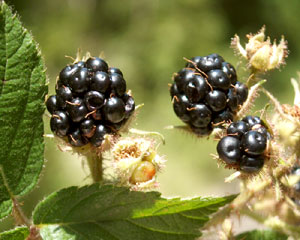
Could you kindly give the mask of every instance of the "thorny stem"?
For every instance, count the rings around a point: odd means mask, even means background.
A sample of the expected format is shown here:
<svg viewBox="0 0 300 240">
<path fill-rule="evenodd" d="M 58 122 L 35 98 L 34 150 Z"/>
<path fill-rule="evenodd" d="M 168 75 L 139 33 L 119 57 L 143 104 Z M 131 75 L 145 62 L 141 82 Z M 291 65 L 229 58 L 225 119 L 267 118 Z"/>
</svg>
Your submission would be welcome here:
<svg viewBox="0 0 300 240">
<path fill-rule="evenodd" d="M 103 178 L 103 174 L 102 159 L 102 155 L 101 153 L 98 155 L 94 153 L 90 153 L 92 154 L 87 155 L 87 160 L 88 166 L 90 170 L 91 175 L 93 182 L 101 182 Z"/>
<path fill-rule="evenodd" d="M 0 170 L 1 176 L 3 180 L 4 185 L 13 203 L 13 216 L 17 225 L 25 225 L 29 228 L 31 225 L 31 223 L 24 213 L 20 206 L 20 204 L 10 189 L 3 169 L 1 165 L 0 167 Z"/>
<path fill-rule="evenodd" d="M 270 217 L 266 218 L 248 209 L 244 209 L 240 211 L 240 213 L 253 219 L 260 223 L 264 224 L 266 226 L 284 233 L 289 235 L 296 236 L 300 234 L 300 230 L 299 227 L 293 226 L 288 224 L 281 220 L 277 217 Z"/>
<path fill-rule="evenodd" d="M 222 222 L 227 218 L 234 212 L 235 212 L 239 214 L 243 214 L 244 210 L 248 209 L 247 205 L 251 200 L 254 197 L 268 188 L 274 183 L 271 179 L 265 179 L 264 181 L 259 184 L 255 185 L 256 186 L 252 189 L 243 189 L 243 190 L 232 202 L 222 209 L 215 214 L 205 226 L 204 228 L 207 229 L 211 227 L 215 226 Z M 289 170 L 289 168 L 287 168 L 283 167 L 273 172 L 273 175 L 275 179 L 279 179 L 286 174 Z M 294 228 L 298 231 L 294 231 L 292 227 L 291 230 L 292 232 L 292 229 L 294 233 L 299 234 L 299 228 Z M 294 156 L 290 157 L 290 161 L 294 161 Z M 277 229 L 274 224 L 272 228 L 273 228 Z"/>
</svg>

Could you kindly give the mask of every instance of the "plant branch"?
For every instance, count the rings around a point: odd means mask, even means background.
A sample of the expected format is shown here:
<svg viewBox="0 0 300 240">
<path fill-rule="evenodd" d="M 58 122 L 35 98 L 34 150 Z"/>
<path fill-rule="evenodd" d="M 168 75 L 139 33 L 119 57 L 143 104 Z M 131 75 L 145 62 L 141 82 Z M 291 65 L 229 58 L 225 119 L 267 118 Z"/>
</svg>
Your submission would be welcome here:
<svg viewBox="0 0 300 240">
<path fill-rule="evenodd" d="M 101 182 L 103 178 L 103 173 L 102 160 L 102 156 L 101 152 L 98 156 L 96 153 L 92 153 L 87 155 L 87 160 L 88 166 L 90 170 L 91 175 L 93 182 Z"/>
<path fill-rule="evenodd" d="M 17 199 L 14 195 L 10 189 L 2 166 L 0 164 L 0 170 L 1 176 L 3 180 L 4 186 L 5 186 L 8 193 L 13 204 L 13 216 L 16 223 L 16 225 L 25 225 L 29 228 L 31 226 L 31 222 L 29 220 L 26 216 L 21 208 L 20 204 Z"/>
<path fill-rule="evenodd" d="M 271 217 L 265 218 L 265 217 L 260 215 L 255 212 L 248 209 L 243 209 L 239 212 L 243 215 L 247 216 L 264 225 L 273 229 L 284 233 L 290 235 L 299 237 L 300 233 L 300 229 L 299 227 L 290 225 L 281 220 L 277 217 Z"/>
</svg>

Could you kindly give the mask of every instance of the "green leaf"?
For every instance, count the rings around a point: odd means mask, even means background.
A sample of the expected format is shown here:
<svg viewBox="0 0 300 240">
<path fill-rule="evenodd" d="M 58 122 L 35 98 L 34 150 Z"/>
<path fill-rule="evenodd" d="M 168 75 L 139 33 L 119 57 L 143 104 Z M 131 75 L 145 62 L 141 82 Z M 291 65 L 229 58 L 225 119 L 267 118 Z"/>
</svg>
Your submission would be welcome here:
<svg viewBox="0 0 300 240">
<path fill-rule="evenodd" d="M 285 235 L 274 231 L 268 230 L 261 231 L 257 230 L 252 231 L 246 232 L 245 232 L 236 236 L 236 240 L 276 240 L 287 240 L 288 237 Z"/>
<path fill-rule="evenodd" d="M 1 218 L 9 214 L 11 209 L 10 194 L 15 195 L 23 195 L 31 190 L 36 184 L 43 165 L 44 144 L 43 141 L 43 124 L 42 117 L 44 110 L 44 99 L 47 91 L 45 69 L 44 64 L 36 43 L 29 32 L 22 25 L 18 18 L 4 2 L 0 1 L 0 117 L 0 216 Z"/>
<path fill-rule="evenodd" d="M 201 236 L 200 228 L 209 220 L 209 215 L 215 212 L 219 208 L 232 200 L 234 196 L 219 198 L 197 198 L 182 200 L 178 198 L 170 199 L 161 198 L 159 192 L 139 192 L 131 191 L 123 187 L 116 187 L 109 185 L 104 185 L 94 184 L 80 188 L 76 187 L 71 187 L 54 193 L 49 196 L 36 207 L 33 216 L 34 224 L 41 228 L 41 234 L 44 240 L 53 239 L 92 239 L 115 240 L 126 239 L 161 240 L 190 240 L 195 238 Z"/>
<path fill-rule="evenodd" d="M 15 229 L 0 233 L 0 240 L 25 240 L 29 234 L 29 229 L 26 227 L 17 227 L 19 228 L 15 228 Z"/>
</svg>

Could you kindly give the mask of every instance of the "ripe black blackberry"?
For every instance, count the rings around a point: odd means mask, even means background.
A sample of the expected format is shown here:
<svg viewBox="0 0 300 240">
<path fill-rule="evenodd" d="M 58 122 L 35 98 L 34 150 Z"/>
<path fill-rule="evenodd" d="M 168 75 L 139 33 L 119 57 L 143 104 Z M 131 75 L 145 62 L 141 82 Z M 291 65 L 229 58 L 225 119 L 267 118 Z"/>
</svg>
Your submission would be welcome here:
<svg viewBox="0 0 300 240">
<path fill-rule="evenodd" d="M 240 121 L 232 122 L 228 127 L 226 136 L 220 139 L 217 146 L 217 151 L 220 159 L 222 159 L 228 166 L 247 173 L 251 173 L 259 171 L 263 167 L 266 156 L 267 142 L 271 137 L 271 136 L 265 124 L 259 117 L 255 116 L 247 116 Z"/>
<path fill-rule="evenodd" d="M 237 81 L 237 76 L 234 67 L 223 59 L 219 54 L 211 54 L 203 57 L 199 56 L 194 57 L 189 60 L 185 67 L 175 74 L 173 79 L 174 81 L 170 88 L 174 112 L 183 122 L 187 124 L 194 133 L 200 136 L 209 135 L 214 127 L 221 127 L 223 123 L 233 121 L 234 117 L 241 106 L 246 101 L 248 94 L 248 89 L 246 85 Z"/>
<path fill-rule="evenodd" d="M 61 70 L 56 86 L 56 95 L 52 95 L 47 99 L 46 104 L 48 110 L 52 116 L 50 122 L 52 132 L 57 136 L 63 138 L 73 146 L 80 147 L 90 143 L 96 147 L 101 146 L 105 134 L 115 134 L 123 126 L 133 113 L 135 108 L 135 103 L 133 97 L 128 93 L 126 93 L 126 82 L 120 69 L 111 67 L 102 59 L 97 57 L 91 57 L 84 61 L 79 61 L 67 66 Z"/>
</svg>

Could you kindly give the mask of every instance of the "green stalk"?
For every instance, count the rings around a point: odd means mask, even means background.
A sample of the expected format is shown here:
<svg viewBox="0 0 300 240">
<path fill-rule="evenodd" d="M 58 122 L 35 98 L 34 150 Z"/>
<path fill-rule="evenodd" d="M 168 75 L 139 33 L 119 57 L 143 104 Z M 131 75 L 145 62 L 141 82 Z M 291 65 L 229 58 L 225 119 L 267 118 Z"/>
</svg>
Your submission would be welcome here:
<svg viewBox="0 0 300 240">
<path fill-rule="evenodd" d="M 102 158 L 102 154 L 101 154 L 92 153 L 87 155 L 87 161 L 88 165 L 91 175 L 92 179 L 94 183 L 99 182 L 101 182 L 103 179 L 103 173 Z"/>
</svg>

